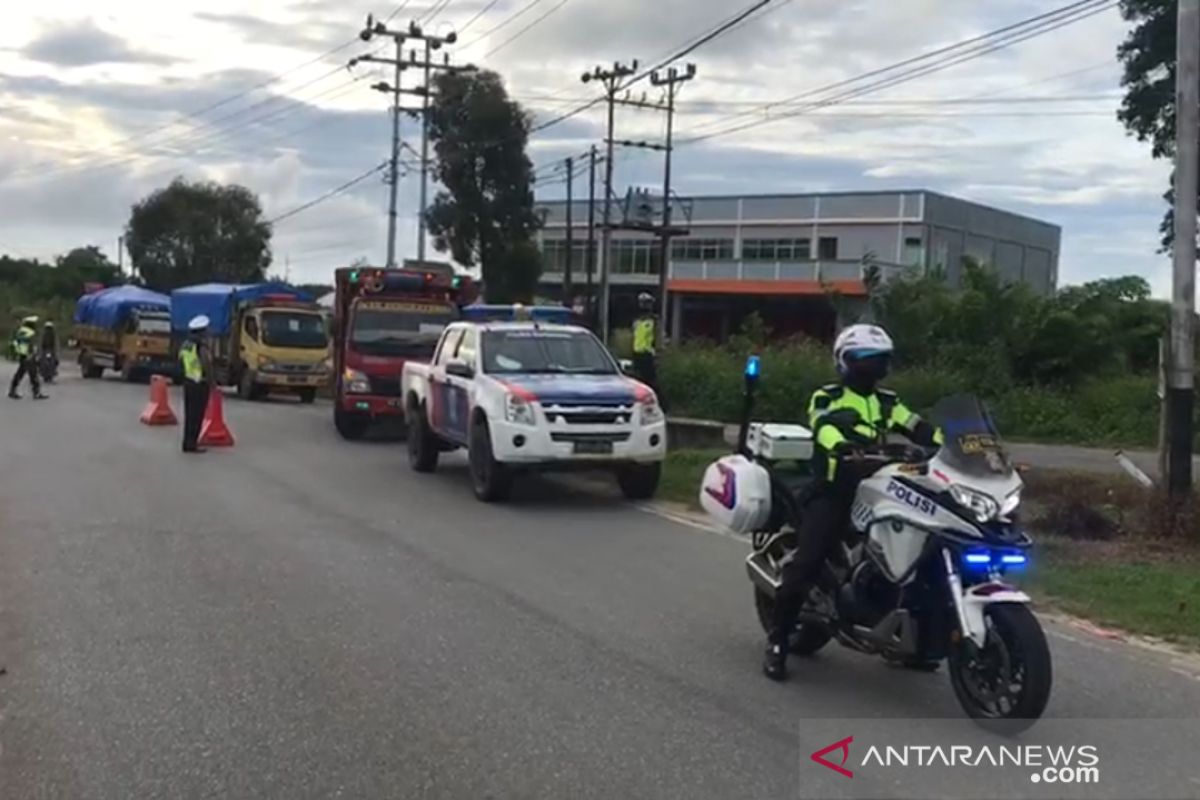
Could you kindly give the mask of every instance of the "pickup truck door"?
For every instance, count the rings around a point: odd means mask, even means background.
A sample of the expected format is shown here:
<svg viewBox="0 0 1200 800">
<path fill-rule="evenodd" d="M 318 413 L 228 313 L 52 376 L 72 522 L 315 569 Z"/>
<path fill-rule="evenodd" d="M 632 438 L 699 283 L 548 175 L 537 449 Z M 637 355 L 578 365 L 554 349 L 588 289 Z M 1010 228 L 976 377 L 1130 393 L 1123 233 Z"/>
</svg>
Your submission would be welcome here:
<svg viewBox="0 0 1200 800">
<path fill-rule="evenodd" d="M 439 369 L 438 377 L 441 382 L 440 411 L 443 422 L 443 428 L 440 432 L 446 439 L 459 444 L 466 444 L 469 436 L 470 402 L 473 383 L 473 376 L 477 346 L 477 331 L 473 328 L 465 328 L 445 366 Z M 452 366 L 465 366 L 470 368 L 470 374 L 451 374 Z"/>
<path fill-rule="evenodd" d="M 464 337 L 463 329 L 452 329 L 445 336 L 429 374 L 429 397 L 427 403 L 430 426 L 436 433 L 444 438 L 457 443 L 466 442 L 468 412 L 463 406 L 466 395 L 462 378 L 447 374 L 447 365 L 459 359 L 458 352 Z"/>
</svg>

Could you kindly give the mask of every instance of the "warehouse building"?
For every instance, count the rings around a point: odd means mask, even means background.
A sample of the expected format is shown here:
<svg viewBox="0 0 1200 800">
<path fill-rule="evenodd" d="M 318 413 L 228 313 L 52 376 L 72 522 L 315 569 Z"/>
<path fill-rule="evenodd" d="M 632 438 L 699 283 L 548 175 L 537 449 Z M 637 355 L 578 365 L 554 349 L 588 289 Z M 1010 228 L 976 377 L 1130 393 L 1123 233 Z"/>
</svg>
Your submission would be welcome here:
<svg viewBox="0 0 1200 800">
<path fill-rule="evenodd" d="M 779 335 L 800 333 L 824 338 L 866 305 L 865 269 L 874 264 L 882 281 L 908 273 L 940 269 L 953 287 L 961 284 L 963 257 L 971 256 L 993 267 L 1004 279 L 1026 283 L 1041 293 L 1052 293 L 1057 285 L 1061 228 L 1050 223 L 931 191 L 913 191 L 770 195 L 707 196 L 673 200 L 672 213 L 675 224 L 689 231 L 672 241 L 668 284 L 671 337 L 706 336 L 723 341 L 751 311 L 757 311 Z M 611 322 L 621 327 L 634 317 L 636 295 L 645 290 L 657 295 L 661 246 L 658 238 L 647 232 L 620 229 L 613 232 L 611 282 Z M 566 202 L 538 202 L 545 224 L 538 237 L 544 257 L 542 293 L 561 298 L 567 262 Z M 588 249 L 588 205 L 585 199 L 572 204 L 572 295 L 584 293 Z M 624 203 L 613 203 L 613 222 L 627 221 L 634 212 Z M 603 211 L 598 203 L 594 214 L 599 227 Z M 599 285 L 598 260 L 593 284 Z M 601 232 L 594 231 L 597 250 Z"/>
</svg>

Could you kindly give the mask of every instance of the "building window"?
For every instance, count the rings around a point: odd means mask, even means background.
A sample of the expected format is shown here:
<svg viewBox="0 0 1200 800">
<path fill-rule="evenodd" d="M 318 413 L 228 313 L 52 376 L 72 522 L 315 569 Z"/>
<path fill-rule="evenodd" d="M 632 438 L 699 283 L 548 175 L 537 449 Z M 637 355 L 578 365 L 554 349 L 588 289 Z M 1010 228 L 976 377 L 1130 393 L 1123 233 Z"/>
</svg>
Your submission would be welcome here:
<svg viewBox="0 0 1200 800">
<path fill-rule="evenodd" d="M 542 244 L 543 270 L 547 272 L 564 272 L 566 267 L 566 255 L 567 251 L 565 239 L 545 239 Z M 574 240 L 572 244 L 573 257 L 572 262 L 572 271 L 581 272 L 586 270 L 588 249 L 588 243 L 586 239 Z"/>
<path fill-rule="evenodd" d="M 903 263 L 912 266 L 921 266 L 924 262 L 924 251 L 921 237 L 907 237 L 904 241 L 904 254 Z"/>
<path fill-rule="evenodd" d="M 661 257 L 661 244 L 658 240 L 624 239 L 614 239 L 611 244 L 613 261 L 612 270 L 613 274 L 658 274 Z"/>
<path fill-rule="evenodd" d="M 818 247 L 818 258 L 823 261 L 833 261 L 838 259 L 838 241 L 836 237 L 820 237 Z"/>
<path fill-rule="evenodd" d="M 705 239 L 683 238 L 674 241 L 672 249 L 672 259 L 679 261 L 702 261 L 733 260 L 733 239 Z"/>
<path fill-rule="evenodd" d="M 808 238 L 789 238 L 787 239 L 747 239 L 742 242 L 742 259 L 748 261 L 765 261 L 772 262 L 805 261 L 811 259 L 811 244 Z"/>
</svg>

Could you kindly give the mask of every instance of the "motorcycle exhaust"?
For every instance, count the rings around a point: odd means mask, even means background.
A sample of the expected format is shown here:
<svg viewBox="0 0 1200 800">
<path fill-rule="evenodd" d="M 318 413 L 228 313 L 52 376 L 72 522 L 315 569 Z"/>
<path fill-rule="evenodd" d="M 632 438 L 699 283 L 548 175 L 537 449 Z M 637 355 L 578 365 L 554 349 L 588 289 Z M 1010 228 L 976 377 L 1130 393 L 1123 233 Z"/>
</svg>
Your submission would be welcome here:
<svg viewBox="0 0 1200 800">
<path fill-rule="evenodd" d="M 754 552 L 746 560 L 747 574 L 754 585 L 767 596 L 774 598 L 782 582 L 773 566 L 764 552 Z"/>
</svg>

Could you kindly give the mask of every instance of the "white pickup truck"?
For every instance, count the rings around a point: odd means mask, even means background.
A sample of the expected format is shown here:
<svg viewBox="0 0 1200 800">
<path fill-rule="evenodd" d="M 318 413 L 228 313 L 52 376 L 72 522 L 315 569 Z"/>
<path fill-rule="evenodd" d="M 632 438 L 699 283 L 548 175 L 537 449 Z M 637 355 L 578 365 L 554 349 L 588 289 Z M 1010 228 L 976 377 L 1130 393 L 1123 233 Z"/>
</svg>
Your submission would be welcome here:
<svg viewBox="0 0 1200 800">
<path fill-rule="evenodd" d="M 484 321 L 453 322 L 443 333 L 431 364 L 405 363 L 402 374 L 410 465 L 420 473 L 435 470 L 440 452 L 467 447 L 471 476 L 475 495 L 486 503 L 507 498 L 515 475 L 526 470 L 605 469 L 613 472 L 626 498 L 649 499 L 657 489 L 667 445 L 666 419 L 654 393 L 645 385 L 625 375 L 603 344 L 585 327 L 529 321 Z"/>
</svg>

